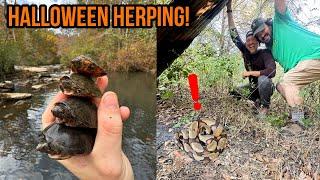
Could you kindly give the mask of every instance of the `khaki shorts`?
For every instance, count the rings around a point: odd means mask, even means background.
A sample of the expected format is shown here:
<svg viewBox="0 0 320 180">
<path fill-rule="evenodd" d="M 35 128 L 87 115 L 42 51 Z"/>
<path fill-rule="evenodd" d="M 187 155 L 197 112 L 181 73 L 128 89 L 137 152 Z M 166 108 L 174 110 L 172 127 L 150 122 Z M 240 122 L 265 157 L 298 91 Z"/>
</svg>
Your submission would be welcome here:
<svg viewBox="0 0 320 180">
<path fill-rule="evenodd" d="M 284 74 L 282 81 L 283 84 L 293 85 L 298 87 L 299 89 L 306 85 L 307 85 L 315 81 L 320 80 L 320 60 L 302 60 L 304 61 L 300 61 L 295 67 Z"/>
</svg>

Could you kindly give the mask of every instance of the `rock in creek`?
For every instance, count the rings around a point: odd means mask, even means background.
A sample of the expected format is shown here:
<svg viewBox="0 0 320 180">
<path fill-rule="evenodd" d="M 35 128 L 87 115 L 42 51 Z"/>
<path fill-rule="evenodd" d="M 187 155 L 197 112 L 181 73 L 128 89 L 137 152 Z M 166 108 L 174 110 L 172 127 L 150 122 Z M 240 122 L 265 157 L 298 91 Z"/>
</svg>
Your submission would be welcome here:
<svg viewBox="0 0 320 180">
<path fill-rule="evenodd" d="M 39 90 L 44 88 L 45 86 L 45 84 L 40 84 L 36 85 L 33 85 L 31 88 L 35 90 Z"/>
<path fill-rule="evenodd" d="M 14 85 L 12 81 L 5 81 L 1 83 L 0 84 L 0 91 L 5 92 L 9 92 L 14 90 Z"/>
<path fill-rule="evenodd" d="M 28 93 L 0 93 L 0 99 L 5 100 L 20 100 L 30 98 L 32 97 L 32 94 Z"/>
</svg>

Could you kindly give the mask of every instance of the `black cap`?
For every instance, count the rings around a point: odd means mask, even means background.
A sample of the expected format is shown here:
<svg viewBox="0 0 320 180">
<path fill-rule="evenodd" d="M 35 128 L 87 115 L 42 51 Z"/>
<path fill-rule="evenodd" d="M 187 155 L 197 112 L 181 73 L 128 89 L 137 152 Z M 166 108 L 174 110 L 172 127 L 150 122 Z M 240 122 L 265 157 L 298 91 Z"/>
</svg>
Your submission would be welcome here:
<svg viewBox="0 0 320 180">
<path fill-rule="evenodd" d="M 248 36 L 253 36 L 253 30 L 252 32 L 251 30 L 246 33 L 246 38 L 250 37 Z"/>
<path fill-rule="evenodd" d="M 253 32 L 253 35 L 256 36 L 256 34 L 262 31 L 263 29 L 264 31 L 265 25 L 266 20 L 262 18 L 257 18 L 254 20 L 253 21 L 251 25 L 251 28 Z"/>
</svg>

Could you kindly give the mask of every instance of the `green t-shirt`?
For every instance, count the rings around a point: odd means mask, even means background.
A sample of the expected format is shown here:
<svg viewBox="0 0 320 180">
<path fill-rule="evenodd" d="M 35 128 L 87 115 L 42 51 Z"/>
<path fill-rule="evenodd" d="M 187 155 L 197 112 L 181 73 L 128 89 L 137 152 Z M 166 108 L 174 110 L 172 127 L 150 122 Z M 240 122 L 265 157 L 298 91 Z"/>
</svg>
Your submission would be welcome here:
<svg viewBox="0 0 320 180">
<path fill-rule="evenodd" d="M 286 72 L 295 67 L 300 61 L 314 59 L 320 59 L 320 35 L 309 31 L 295 21 L 293 20 L 287 8 L 285 15 L 280 13 L 276 10 L 273 22 L 273 32 L 272 37 L 273 35 L 272 53 L 276 61 L 283 67 L 285 72 Z"/>
</svg>

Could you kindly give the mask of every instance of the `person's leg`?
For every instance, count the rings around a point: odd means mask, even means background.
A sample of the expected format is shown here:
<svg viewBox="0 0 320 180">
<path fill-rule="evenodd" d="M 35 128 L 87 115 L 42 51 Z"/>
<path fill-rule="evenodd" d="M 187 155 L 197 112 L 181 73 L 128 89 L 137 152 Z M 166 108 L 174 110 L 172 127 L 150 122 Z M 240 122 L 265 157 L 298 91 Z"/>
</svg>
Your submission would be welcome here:
<svg viewBox="0 0 320 180">
<path fill-rule="evenodd" d="M 289 106 L 293 107 L 298 106 L 303 104 L 303 100 L 299 95 L 300 89 L 306 85 L 311 83 L 317 80 L 320 80 L 320 60 L 304 60 L 306 61 L 301 61 L 297 66 L 286 73 L 285 74 L 281 82 L 277 84 L 277 89 L 280 94 L 285 98 Z"/>
<path fill-rule="evenodd" d="M 302 124 L 301 120 L 304 119 L 304 113 L 303 109 L 301 105 L 303 104 L 303 100 L 299 95 L 299 91 L 298 87 L 293 84 L 278 83 L 277 85 L 277 89 L 280 93 L 286 100 L 288 104 L 290 107 L 291 121 L 300 123 Z"/>
<path fill-rule="evenodd" d="M 254 102 L 254 105 L 257 110 L 259 110 L 261 104 L 260 101 L 260 97 L 259 92 L 257 87 L 259 86 L 256 84 L 254 85 L 252 86 L 254 87 L 250 87 L 250 94 L 249 99 Z"/>
<path fill-rule="evenodd" d="M 260 76 L 258 79 L 258 89 L 260 97 L 260 102 L 263 108 L 264 108 L 268 109 L 270 105 L 270 100 L 273 93 L 273 84 L 271 79 L 266 76 Z"/>
<path fill-rule="evenodd" d="M 306 61 L 301 61 L 296 67 L 284 74 L 283 81 L 277 84 L 277 89 L 280 94 L 285 98 L 288 104 L 291 108 L 291 112 L 292 120 L 295 121 L 299 121 L 304 118 L 303 112 L 303 108 L 300 106 L 304 103 L 303 102 L 302 96 L 301 98 L 299 94 L 301 88 L 306 85 L 318 80 L 320 80 L 320 60 L 304 60 Z"/>
<path fill-rule="evenodd" d="M 299 87 L 293 84 L 285 83 L 281 82 L 276 85 L 276 88 L 277 90 L 287 102 L 289 106 L 293 107 L 298 106 L 303 104 L 303 97 L 302 99 L 299 95 L 299 91 L 300 93 Z"/>
</svg>

